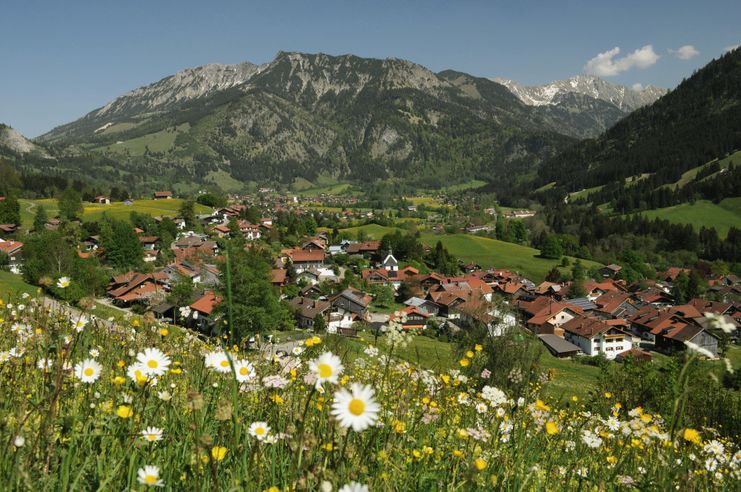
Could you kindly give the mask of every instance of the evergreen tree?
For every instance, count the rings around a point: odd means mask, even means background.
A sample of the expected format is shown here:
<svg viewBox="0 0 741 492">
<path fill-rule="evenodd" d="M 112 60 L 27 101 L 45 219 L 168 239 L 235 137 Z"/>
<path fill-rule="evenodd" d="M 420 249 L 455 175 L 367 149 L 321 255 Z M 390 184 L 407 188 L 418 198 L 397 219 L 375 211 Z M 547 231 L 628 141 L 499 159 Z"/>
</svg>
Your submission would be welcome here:
<svg viewBox="0 0 741 492">
<path fill-rule="evenodd" d="M 80 193 L 73 188 L 69 187 L 61 194 L 58 203 L 59 210 L 61 218 L 71 221 L 79 218 L 84 210 L 83 207 Z"/>
<path fill-rule="evenodd" d="M 18 200 L 14 193 L 10 193 L 4 200 L 0 201 L 0 223 L 5 224 L 21 224 L 20 211 L 20 205 Z"/>
<path fill-rule="evenodd" d="M 224 281 L 223 292 L 224 300 L 217 309 L 227 322 L 226 329 L 235 335 L 235 343 L 254 334 L 266 333 L 278 329 L 285 329 L 294 325 L 292 313 L 280 300 L 276 291 L 271 284 L 269 259 L 263 257 L 254 247 L 248 250 L 228 244 L 228 262 L 223 262 L 221 268 Z M 231 303 L 227 282 L 231 276 Z"/>
<path fill-rule="evenodd" d="M 545 258 L 556 259 L 560 259 L 563 255 L 563 249 L 558 239 L 555 235 L 548 235 L 545 239 L 541 247 L 541 256 Z"/>
<path fill-rule="evenodd" d="M 197 223 L 195 212 L 195 203 L 192 199 L 188 199 L 183 201 L 179 210 L 179 215 L 185 222 L 188 227 L 194 227 Z"/>
<path fill-rule="evenodd" d="M 45 225 L 48 221 L 48 218 L 45 207 L 42 205 L 40 205 L 34 217 L 33 227 L 34 231 L 39 232 L 43 230 Z"/>
<path fill-rule="evenodd" d="M 100 227 L 101 233 L 101 242 L 105 252 L 106 259 L 114 268 L 121 269 L 131 269 L 137 266 L 141 263 L 143 254 L 142 246 L 130 223 L 115 219 L 105 218 L 101 223 Z"/>
<path fill-rule="evenodd" d="M 327 324 L 325 318 L 318 312 L 313 319 L 313 328 L 314 332 L 319 333 L 325 332 L 327 328 Z"/>
</svg>

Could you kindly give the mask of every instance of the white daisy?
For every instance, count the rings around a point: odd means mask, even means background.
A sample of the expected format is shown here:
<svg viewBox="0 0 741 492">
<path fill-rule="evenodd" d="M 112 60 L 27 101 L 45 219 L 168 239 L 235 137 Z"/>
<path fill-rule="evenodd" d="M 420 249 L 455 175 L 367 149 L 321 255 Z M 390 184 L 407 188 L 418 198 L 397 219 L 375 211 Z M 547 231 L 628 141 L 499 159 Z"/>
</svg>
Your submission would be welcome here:
<svg viewBox="0 0 741 492">
<path fill-rule="evenodd" d="M 226 373 L 231 371 L 230 359 L 232 359 L 231 355 L 223 351 L 216 351 L 210 352 L 205 356 L 205 362 L 206 366 L 211 368 L 217 371 L 217 372 Z"/>
<path fill-rule="evenodd" d="M 163 434 L 163 430 L 155 427 L 148 427 L 142 431 L 142 437 L 145 441 L 149 442 L 153 442 L 162 440 Z"/>
<path fill-rule="evenodd" d="M 142 368 L 146 376 L 161 376 L 165 374 L 171 362 L 170 358 L 166 356 L 163 352 L 156 348 L 146 348 L 144 351 L 137 354 L 137 360 L 142 367 Z"/>
<path fill-rule="evenodd" d="M 56 284 L 58 288 L 63 289 L 69 287 L 70 283 L 70 278 L 66 276 L 64 276 L 59 278 Z"/>
<path fill-rule="evenodd" d="M 362 484 L 353 481 L 345 485 L 338 490 L 338 492 L 369 492 L 369 489 L 367 485 Z"/>
<path fill-rule="evenodd" d="M 357 432 L 362 431 L 374 424 L 377 420 L 380 407 L 374 397 L 374 391 L 371 386 L 352 383 L 350 392 L 343 388 L 339 389 L 334 396 L 334 401 L 332 405 L 332 415 L 338 419 L 340 425 L 345 428 L 350 427 Z"/>
<path fill-rule="evenodd" d="M 160 487 L 164 486 L 164 482 L 159 477 L 159 468 L 155 466 L 150 465 L 146 465 L 138 470 L 138 482 L 144 485 L 149 486 L 155 486 Z"/>
<path fill-rule="evenodd" d="M 80 316 L 74 323 L 74 327 L 77 332 L 82 332 L 84 328 L 87 324 L 89 320 L 84 316 Z"/>
<path fill-rule="evenodd" d="M 297 356 L 301 354 L 303 352 L 303 348 L 299 346 L 295 346 L 292 350 L 292 353 Z"/>
<path fill-rule="evenodd" d="M 488 407 L 485 403 L 481 402 L 480 402 L 476 404 L 476 410 L 479 414 L 483 414 L 487 412 L 488 408 Z"/>
<path fill-rule="evenodd" d="M 316 359 L 311 361 L 309 365 L 310 370 L 316 374 L 318 384 L 325 382 L 336 383 L 338 382 L 338 376 L 343 372 L 343 366 L 339 357 L 329 352 L 325 352 Z"/>
<path fill-rule="evenodd" d="M 98 362 L 93 359 L 86 359 L 74 366 L 74 375 L 82 382 L 87 383 L 93 383 L 100 377 L 102 366 Z"/>
<path fill-rule="evenodd" d="M 270 429 L 266 422 L 255 422 L 250 425 L 248 432 L 256 438 L 261 441 L 266 439 L 269 435 Z"/>
<path fill-rule="evenodd" d="M 47 358 L 42 358 L 38 360 L 37 365 L 38 368 L 45 371 L 51 369 L 52 365 L 52 360 Z"/>
<path fill-rule="evenodd" d="M 255 370 L 253 365 L 248 361 L 243 359 L 235 362 L 235 376 L 237 381 L 241 383 L 251 380 L 255 375 Z"/>
</svg>

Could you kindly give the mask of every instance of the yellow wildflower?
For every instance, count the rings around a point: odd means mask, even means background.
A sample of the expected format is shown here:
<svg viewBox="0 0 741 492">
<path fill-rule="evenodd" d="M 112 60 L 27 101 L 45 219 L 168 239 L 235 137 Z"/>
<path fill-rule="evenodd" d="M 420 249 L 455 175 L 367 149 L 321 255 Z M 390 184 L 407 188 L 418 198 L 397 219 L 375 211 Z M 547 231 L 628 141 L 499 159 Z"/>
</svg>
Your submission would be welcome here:
<svg viewBox="0 0 741 492">
<path fill-rule="evenodd" d="M 559 430 L 558 426 L 555 422 L 551 421 L 548 421 L 545 427 L 548 434 L 551 435 L 557 434 Z"/>
<path fill-rule="evenodd" d="M 467 367 L 470 363 L 470 361 L 469 360 L 464 358 L 459 361 L 459 364 L 463 367 Z"/>
<path fill-rule="evenodd" d="M 474 462 L 475 467 L 478 471 L 482 471 L 486 469 L 487 467 L 487 463 L 484 459 L 480 458 L 477 458 Z"/>
<path fill-rule="evenodd" d="M 473 358 L 475 354 L 474 353 L 473 351 L 467 351 L 466 353 L 466 357 L 471 358 Z"/>
<path fill-rule="evenodd" d="M 683 433 L 683 437 L 686 441 L 691 442 L 695 444 L 701 444 L 701 439 L 700 434 L 697 430 L 690 428 L 686 428 Z"/>
<path fill-rule="evenodd" d="M 216 446 L 211 449 L 211 455 L 215 461 L 222 461 L 225 457 L 228 451 L 226 447 L 220 446 Z"/>
<path fill-rule="evenodd" d="M 130 418 L 133 414 L 133 410 L 130 406 L 124 405 L 120 405 L 117 409 L 116 414 L 121 418 L 125 419 Z"/>
<path fill-rule="evenodd" d="M 474 348 L 476 352 L 481 352 L 483 349 L 482 345 L 478 344 L 476 344 Z"/>
</svg>

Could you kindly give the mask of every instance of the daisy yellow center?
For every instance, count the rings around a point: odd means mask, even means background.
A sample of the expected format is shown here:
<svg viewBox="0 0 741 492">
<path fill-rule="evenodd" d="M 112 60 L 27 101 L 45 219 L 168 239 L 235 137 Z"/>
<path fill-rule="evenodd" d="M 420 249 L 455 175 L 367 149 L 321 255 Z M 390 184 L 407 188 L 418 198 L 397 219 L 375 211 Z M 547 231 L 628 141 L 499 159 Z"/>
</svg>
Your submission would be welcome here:
<svg viewBox="0 0 741 492">
<path fill-rule="evenodd" d="M 157 438 L 158 437 L 154 434 L 148 434 L 147 437 L 148 440 L 151 441 L 155 441 Z"/>
<path fill-rule="evenodd" d="M 250 371 L 249 370 L 247 367 L 241 367 L 239 371 L 240 375 L 244 376 L 248 375 Z"/>
<path fill-rule="evenodd" d="M 229 361 L 225 359 L 220 362 L 221 367 L 228 367 L 229 365 Z"/>
<path fill-rule="evenodd" d="M 318 365 L 318 372 L 320 377 L 323 378 L 327 378 L 331 377 L 333 373 L 333 369 L 330 365 L 325 363 L 322 363 Z"/>
<path fill-rule="evenodd" d="M 84 369 L 84 375 L 90 377 L 88 376 L 93 376 L 95 372 L 93 368 L 89 367 Z"/>
<path fill-rule="evenodd" d="M 348 406 L 348 409 L 350 413 L 356 416 L 359 416 L 363 414 L 365 407 L 365 403 L 361 400 L 356 398 L 351 400 Z"/>
<path fill-rule="evenodd" d="M 260 435 L 264 435 L 265 433 L 265 428 L 263 427 L 259 427 L 255 428 L 255 434 Z"/>
<path fill-rule="evenodd" d="M 151 359 L 147 362 L 148 367 L 152 368 L 156 368 L 158 367 L 158 363 L 157 360 Z"/>
<path fill-rule="evenodd" d="M 144 480 L 147 484 L 152 485 L 156 483 L 157 481 L 158 480 L 156 475 L 149 474 L 144 477 Z"/>
</svg>

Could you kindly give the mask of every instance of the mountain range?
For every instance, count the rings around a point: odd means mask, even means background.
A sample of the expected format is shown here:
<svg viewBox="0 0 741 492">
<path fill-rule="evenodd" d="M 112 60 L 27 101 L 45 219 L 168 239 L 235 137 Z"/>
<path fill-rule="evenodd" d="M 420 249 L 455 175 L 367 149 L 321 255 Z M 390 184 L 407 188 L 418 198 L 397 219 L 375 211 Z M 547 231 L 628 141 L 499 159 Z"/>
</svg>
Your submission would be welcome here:
<svg viewBox="0 0 741 492">
<path fill-rule="evenodd" d="M 595 136 L 621 119 L 632 109 L 663 94 L 659 89 L 637 92 L 593 78 L 579 77 L 556 83 L 560 87 L 549 100 L 522 97 L 530 89 L 507 80 L 506 86 L 496 81 L 450 70 L 436 73 L 406 60 L 280 52 L 272 62 L 260 65 L 245 63 L 234 65 L 213 64 L 185 70 L 121 96 L 77 120 L 58 127 L 35 140 L 65 163 L 64 172 L 88 175 L 90 163 L 103 159 L 108 163 L 94 173 L 103 180 L 121 180 L 135 187 L 151 181 L 213 182 L 225 187 L 236 187 L 244 181 L 271 181 L 289 183 L 298 177 L 313 180 L 321 175 L 353 180 L 411 178 L 428 187 L 476 177 L 489 180 L 501 174 L 526 174 L 581 138 Z M 81 166 L 74 166 L 76 156 L 86 156 Z"/>
</svg>

